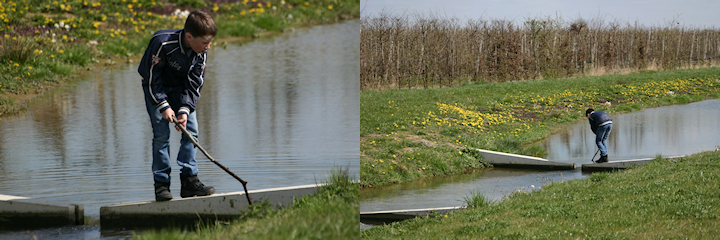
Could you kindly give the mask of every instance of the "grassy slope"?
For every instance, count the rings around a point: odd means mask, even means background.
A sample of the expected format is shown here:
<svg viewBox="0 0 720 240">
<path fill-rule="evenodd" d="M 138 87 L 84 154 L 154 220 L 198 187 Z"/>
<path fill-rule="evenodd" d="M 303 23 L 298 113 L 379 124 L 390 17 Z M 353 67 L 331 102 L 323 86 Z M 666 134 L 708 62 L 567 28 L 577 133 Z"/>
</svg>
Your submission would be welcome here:
<svg viewBox="0 0 720 240">
<path fill-rule="evenodd" d="M 436 218 L 421 218 L 370 229 L 362 232 L 363 239 L 453 239 L 470 238 L 525 239 L 529 238 L 548 239 L 570 238 L 607 239 L 649 239 L 672 238 L 713 239 L 720 233 L 720 194 L 717 190 L 720 177 L 720 152 L 714 151 L 672 160 L 666 159 L 657 159 L 643 166 L 613 173 L 596 173 L 586 179 L 552 183 L 537 191 L 529 192 L 516 192 L 503 201 L 488 206 L 460 211 Z"/>
<path fill-rule="evenodd" d="M 665 105 L 691 102 L 720 97 L 720 68 L 695 69 L 564 79 L 552 79 L 506 83 L 477 83 L 438 89 L 373 91 L 361 92 L 361 181 L 363 186 L 377 186 L 412 180 L 421 177 L 456 174 L 470 168 L 484 167 L 483 163 L 474 156 L 468 156 L 465 147 L 479 148 L 544 157 L 545 151 L 536 143 L 560 128 L 583 118 L 585 109 L 589 107 L 606 111 L 612 114 Z"/>
<path fill-rule="evenodd" d="M 250 38 L 297 27 L 359 18 L 359 0 L 246 0 L 236 1 L 214 0 L 101 0 L 87 1 L 79 0 L 65 1 L 43 0 L 0 0 L 0 69 L 4 72 L 0 76 L 0 116 L 16 113 L 23 110 L 25 100 L 75 78 L 84 71 L 114 66 L 117 61 L 131 61 L 140 57 L 153 33 L 157 30 L 182 27 L 186 18 L 175 11 L 202 9 L 214 16 L 219 31 L 215 43 L 231 38 Z"/>
</svg>

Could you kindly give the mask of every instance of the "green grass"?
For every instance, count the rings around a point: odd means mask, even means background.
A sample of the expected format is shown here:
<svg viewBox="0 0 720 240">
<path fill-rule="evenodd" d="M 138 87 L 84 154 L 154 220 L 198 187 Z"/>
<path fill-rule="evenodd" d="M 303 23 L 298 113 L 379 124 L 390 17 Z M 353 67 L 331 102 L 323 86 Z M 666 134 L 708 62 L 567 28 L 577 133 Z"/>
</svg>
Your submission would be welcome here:
<svg viewBox="0 0 720 240">
<path fill-rule="evenodd" d="M 488 197 L 477 191 L 471 191 L 469 196 L 464 196 L 463 198 L 468 208 L 480 208 L 489 207 L 489 206 L 494 203 Z"/>
<path fill-rule="evenodd" d="M 236 21 L 224 21 L 220 19 L 217 24 L 218 29 L 219 29 L 217 37 L 223 38 L 221 37 L 242 36 L 252 36 L 259 32 L 255 25 L 249 23 Z"/>
<path fill-rule="evenodd" d="M 183 28 L 185 17 L 174 14 L 176 9 L 203 10 L 210 13 L 215 19 L 219 32 L 215 42 L 227 37 L 260 37 L 265 32 L 279 32 L 294 27 L 336 22 L 341 20 L 359 18 L 359 1 L 355 0 L 245 0 L 237 1 L 203 0 L 135 0 L 129 1 L 100 0 L 90 1 L 18 0 L 12 1 L 0 0 L 0 68 L 4 72 L 0 77 L 0 98 L 19 98 L 9 95 L 41 93 L 51 83 L 61 83 L 73 78 L 81 69 L 93 68 L 93 64 L 113 65 L 119 61 L 130 61 L 141 56 L 154 32 L 162 29 Z M 15 113 L 24 108 L 7 104 L 21 104 L 22 101 L 1 101 L 0 106 L 0 116 Z"/>
<path fill-rule="evenodd" d="M 595 173 L 586 179 L 551 183 L 536 191 L 517 191 L 498 203 L 449 213 L 448 217 L 420 218 L 372 228 L 361 232 L 363 239 L 457 239 L 464 238 L 487 239 L 660 239 L 668 238 L 713 239 L 720 233 L 720 195 L 718 191 L 720 176 L 720 152 L 715 151 L 674 159 L 657 158 L 643 166 L 612 173 Z"/>
<path fill-rule="evenodd" d="M 501 83 L 471 83 L 455 87 L 415 90 L 361 91 L 361 182 L 364 187 L 379 186 L 426 177 L 461 173 L 468 169 L 486 166 L 479 156 L 468 156 L 466 148 L 476 148 L 543 157 L 547 154 L 539 142 L 561 128 L 583 119 L 585 110 L 590 107 L 614 114 L 665 105 L 685 103 L 720 97 L 720 68 L 697 69 L 639 73 L 635 74 L 561 79 L 554 79 Z"/>
<path fill-rule="evenodd" d="M 346 170 L 334 170 L 327 180 L 328 184 L 320 188 L 316 194 L 297 199 L 292 207 L 275 211 L 268 211 L 261 209 L 252 210 L 246 218 L 236 220 L 230 223 L 218 223 L 202 224 L 196 231 L 186 231 L 175 229 L 165 229 L 142 233 L 135 235 L 132 239 L 355 239 L 360 235 L 359 224 L 359 204 L 357 200 L 358 196 L 359 185 L 351 181 Z"/>
<path fill-rule="evenodd" d="M 285 29 L 286 24 L 282 17 L 281 16 L 269 15 L 263 15 L 256 17 L 253 22 L 253 24 L 263 29 L 270 31 L 281 31 Z"/>
</svg>

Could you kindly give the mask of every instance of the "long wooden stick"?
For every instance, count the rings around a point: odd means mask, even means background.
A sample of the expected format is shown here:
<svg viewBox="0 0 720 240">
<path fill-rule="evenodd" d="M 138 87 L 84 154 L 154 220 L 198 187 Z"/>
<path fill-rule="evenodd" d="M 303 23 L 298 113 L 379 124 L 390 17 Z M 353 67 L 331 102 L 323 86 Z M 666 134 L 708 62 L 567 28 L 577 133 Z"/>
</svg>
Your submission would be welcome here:
<svg viewBox="0 0 720 240">
<path fill-rule="evenodd" d="M 600 149 L 598 149 L 595 154 L 591 160 L 594 164 L 596 161 L 595 162 L 594 157 L 598 154 L 599 150 Z"/>
<path fill-rule="evenodd" d="M 252 202 L 249 196 L 249 194 L 246 187 L 247 182 L 243 180 L 232 172 L 227 168 L 218 162 L 201 146 L 199 144 L 195 138 L 180 124 L 175 116 L 172 116 L 174 124 L 191 140 L 191 141 L 208 159 L 233 177 L 242 183 L 245 192 L 249 205 L 252 205 Z"/>
</svg>

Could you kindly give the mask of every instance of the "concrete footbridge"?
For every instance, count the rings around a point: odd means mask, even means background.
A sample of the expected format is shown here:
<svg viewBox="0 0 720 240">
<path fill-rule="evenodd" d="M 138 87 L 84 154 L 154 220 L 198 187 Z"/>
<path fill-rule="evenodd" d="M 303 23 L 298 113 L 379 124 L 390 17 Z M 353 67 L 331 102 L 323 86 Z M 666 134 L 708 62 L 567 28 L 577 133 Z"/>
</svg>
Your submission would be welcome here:
<svg viewBox="0 0 720 240">
<path fill-rule="evenodd" d="M 521 168 L 543 170 L 571 170 L 576 169 L 576 164 L 551 161 L 541 158 L 516 154 L 505 153 L 501 152 L 480 149 L 476 149 L 486 162 L 490 163 L 494 166 L 508 168 Z M 633 165 L 640 166 L 656 158 L 642 158 L 640 159 L 621 160 L 615 161 L 609 161 L 605 163 L 592 163 L 582 164 L 580 169 L 583 171 L 608 171 L 626 169 Z M 663 157 L 666 158 L 677 158 L 683 156 L 673 156 L 671 157 Z"/>
<path fill-rule="evenodd" d="M 215 194 L 209 196 L 186 198 L 179 198 L 161 202 L 153 201 L 146 201 L 122 203 L 100 207 L 100 223 L 102 228 L 142 228 L 162 226 L 193 226 L 198 220 L 213 222 L 217 220 L 227 220 L 243 216 L 249 205 L 244 191 Z M 0 228 L 17 229 L 74 225 L 84 225 L 84 208 L 82 204 L 73 204 L 35 199 L 25 197 L 0 194 Z M 269 203 L 272 208 L 288 207 L 294 204 L 293 200 L 302 196 L 316 193 L 321 184 L 311 184 L 298 186 L 274 188 L 248 191 L 254 204 Z"/>
</svg>

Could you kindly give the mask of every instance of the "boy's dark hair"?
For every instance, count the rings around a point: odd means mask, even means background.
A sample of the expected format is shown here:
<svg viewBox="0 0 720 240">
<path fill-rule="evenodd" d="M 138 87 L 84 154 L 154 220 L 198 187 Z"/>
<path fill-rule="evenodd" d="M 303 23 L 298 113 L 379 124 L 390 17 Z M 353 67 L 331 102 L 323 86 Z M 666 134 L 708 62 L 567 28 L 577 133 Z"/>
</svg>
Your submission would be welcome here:
<svg viewBox="0 0 720 240">
<path fill-rule="evenodd" d="M 216 36 L 218 31 L 215 23 L 211 16 L 207 13 L 201 10 L 197 10 L 190 13 L 187 18 L 184 26 L 184 30 L 190 33 L 194 37 L 203 37 L 209 35 Z"/>
<path fill-rule="evenodd" d="M 594 109 L 592 108 L 588 108 L 586 111 L 586 116 L 594 111 Z"/>
</svg>

